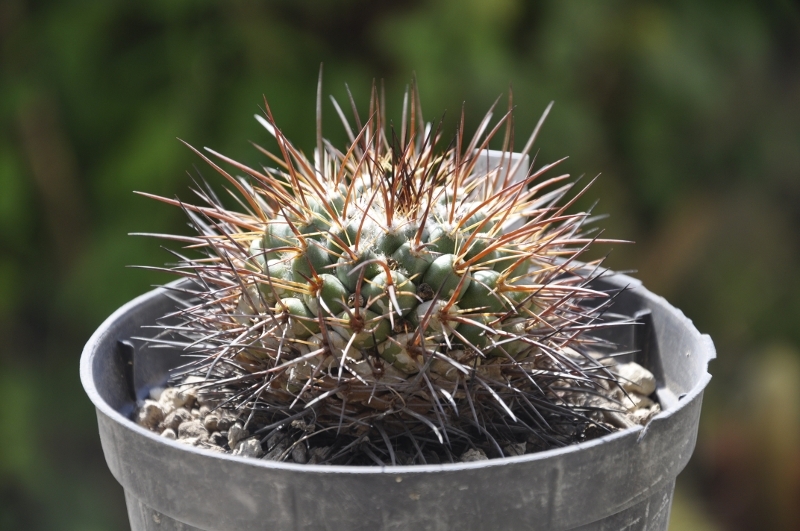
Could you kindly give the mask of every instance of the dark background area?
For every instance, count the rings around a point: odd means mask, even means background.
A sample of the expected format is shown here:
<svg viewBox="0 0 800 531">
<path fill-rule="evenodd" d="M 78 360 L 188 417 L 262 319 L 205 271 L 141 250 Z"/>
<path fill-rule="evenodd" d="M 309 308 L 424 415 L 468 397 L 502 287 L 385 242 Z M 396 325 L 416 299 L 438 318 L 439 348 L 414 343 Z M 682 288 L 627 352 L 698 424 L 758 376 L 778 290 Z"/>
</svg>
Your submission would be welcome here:
<svg viewBox="0 0 800 531">
<path fill-rule="evenodd" d="M 308 153 L 314 144 L 314 100 L 319 63 L 325 63 L 325 92 L 344 102 L 347 82 L 363 111 L 373 78 L 385 81 L 390 116 L 399 119 L 403 89 L 416 71 L 427 119 L 446 114 L 451 129 L 465 101 L 467 129 L 474 128 L 495 98 L 513 86 L 518 137 L 526 138 L 549 100 L 557 102 L 537 144 L 541 163 L 570 155 L 563 168 L 575 176 L 603 174 L 588 195 L 609 215 L 605 235 L 637 242 L 615 246 L 607 264 L 618 269 L 634 269 L 647 286 L 684 311 L 717 345 L 695 456 L 678 481 L 672 530 L 800 530 L 800 154 L 800 5 L 795 1 L 620 1 L 426 0 L 138 1 L 106 0 L 102 2 L 1 0 L 0 5 L 0 530 L 103 530 L 128 528 L 122 491 L 106 469 L 93 410 L 77 379 L 80 350 L 94 329 L 119 305 L 168 278 L 126 265 L 159 265 L 170 259 L 155 240 L 126 236 L 130 231 L 188 232 L 180 211 L 132 194 L 134 190 L 188 198 L 189 170 L 202 164 L 176 137 L 253 164 L 263 162 L 248 141 L 267 142 L 267 136 L 253 118 L 266 96 L 285 134 Z M 325 102 L 325 135 L 340 145 L 345 137 L 331 105 Z"/>
</svg>

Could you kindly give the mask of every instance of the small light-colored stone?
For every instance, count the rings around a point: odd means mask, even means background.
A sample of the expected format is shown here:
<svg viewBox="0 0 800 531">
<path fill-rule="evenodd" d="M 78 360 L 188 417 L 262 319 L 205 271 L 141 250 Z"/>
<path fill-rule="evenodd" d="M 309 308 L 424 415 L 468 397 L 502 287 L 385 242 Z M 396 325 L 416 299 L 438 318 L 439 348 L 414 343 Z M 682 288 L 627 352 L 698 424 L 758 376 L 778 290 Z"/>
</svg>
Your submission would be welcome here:
<svg viewBox="0 0 800 531">
<path fill-rule="evenodd" d="M 263 455 L 263 451 L 259 439 L 254 437 L 239 441 L 232 455 L 238 455 L 248 457 L 258 458 Z"/>
<path fill-rule="evenodd" d="M 204 419 L 210 412 L 211 411 L 209 407 L 205 406 L 201 406 L 199 409 L 199 414 L 200 418 Z"/>
<path fill-rule="evenodd" d="M 204 417 L 203 421 L 205 428 L 210 432 L 218 430 L 219 426 L 219 417 L 215 414 L 209 414 Z"/>
<path fill-rule="evenodd" d="M 315 425 L 312 423 L 306 423 L 304 419 L 296 419 L 291 422 L 292 427 L 305 432 L 308 433 L 315 431 Z"/>
<path fill-rule="evenodd" d="M 197 389 L 193 387 L 181 387 L 181 391 L 187 399 L 187 404 L 197 404 L 198 393 Z"/>
<path fill-rule="evenodd" d="M 644 425 L 648 423 L 654 416 L 658 414 L 662 410 L 658 404 L 654 404 L 648 408 L 642 408 L 635 411 L 630 414 L 631 420 L 637 424 Z"/>
<path fill-rule="evenodd" d="M 184 379 L 180 386 L 181 391 L 193 403 L 198 402 L 199 396 L 201 394 L 199 386 L 207 381 L 204 377 L 194 375 L 190 375 Z"/>
<path fill-rule="evenodd" d="M 167 415 L 161 425 L 162 428 L 168 428 L 177 431 L 179 426 L 184 422 L 191 420 L 191 415 L 189 411 L 184 408 L 178 408 Z"/>
<path fill-rule="evenodd" d="M 513 456 L 524 455 L 526 452 L 526 442 L 521 442 L 523 443 L 511 444 L 504 447 L 503 451 L 506 456 Z"/>
<path fill-rule="evenodd" d="M 175 411 L 176 409 L 171 401 L 167 402 L 162 402 L 164 401 L 159 400 L 159 403 L 164 413 L 165 417 L 166 417 L 171 413 Z"/>
<path fill-rule="evenodd" d="M 461 457 L 460 460 L 462 462 L 473 462 L 485 460 L 489 460 L 483 450 L 475 448 L 467 450 Z"/>
<path fill-rule="evenodd" d="M 230 448 L 236 448 L 239 441 L 243 440 L 249 436 L 249 432 L 243 428 L 241 423 L 237 422 L 230 427 L 228 431 L 228 441 Z"/>
<path fill-rule="evenodd" d="M 137 424 L 148 429 L 155 429 L 164 419 L 164 412 L 161 406 L 158 402 L 151 400 L 145 400 L 143 405 L 137 411 L 135 420 Z"/>
<path fill-rule="evenodd" d="M 174 388 L 168 388 L 163 390 L 159 397 L 159 402 L 166 406 L 175 404 L 173 399 L 178 392 L 178 390 Z"/>
<path fill-rule="evenodd" d="M 198 438 L 207 440 L 209 436 L 208 432 L 205 428 L 200 420 L 190 420 L 181 424 L 180 425 L 178 431 L 178 437 L 182 439 L 189 438 Z"/>
<path fill-rule="evenodd" d="M 154 387 L 150 389 L 149 394 L 150 399 L 157 401 L 159 401 L 164 389 L 163 387 Z"/>
<path fill-rule="evenodd" d="M 636 392 L 646 396 L 652 394 L 656 388 L 656 382 L 653 374 L 637 363 L 632 362 L 618 365 L 611 370 L 620 376 L 620 384 L 627 392 Z"/>
<path fill-rule="evenodd" d="M 161 432 L 161 436 L 166 438 L 169 439 L 174 440 L 178 437 L 177 436 L 174 430 L 169 428 L 167 428 Z"/>
<path fill-rule="evenodd" d="M 191 397 L 177 388 L 167 388 L 162 393 L 159 399 L 159 402 L 167 406 L 171 406 L 175 409 L 183 407 L 191 407 Z"/>
</svg>

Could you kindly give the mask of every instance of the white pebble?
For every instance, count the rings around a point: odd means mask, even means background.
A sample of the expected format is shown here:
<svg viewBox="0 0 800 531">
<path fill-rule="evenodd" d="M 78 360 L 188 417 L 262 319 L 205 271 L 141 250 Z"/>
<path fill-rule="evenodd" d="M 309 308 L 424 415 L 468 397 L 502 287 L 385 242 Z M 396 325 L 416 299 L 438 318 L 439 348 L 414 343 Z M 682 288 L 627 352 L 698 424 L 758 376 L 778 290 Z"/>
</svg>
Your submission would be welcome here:
<svg viewBox="0 0 800 531">
<path fill-rule="evenodd" d="M 169 413 L 166 417 L 162 423 L 162 427 L 172 429 L 176 431 L 181 423 L 191 420 L 191 413 L 184 408 L 179 408 Z"/>
<path fill-rule="evenodd" d="M 641 425 L 645 425 L 655 416 L 662 410 L 658 404 L 653 404 L 652 407 L 639 409 L 635 411 L 630 415 L 633 421 Z"/>
<path fill-rule="evenodd" d="M 164 419 L 164 412 L 160 404 L 152 400 L 145 400 L 143 405 L 139 409 L 136 414 L 136 423 L 148 429 L 155 429 Z"/>
<path fill-rule="evenodd" d="M 178 437 L 177 436 L 174 430 L 167 428 L 161 433 L 161 436 L 166 438 L 169 439 L 174 440 Z"/>
<path fill-rule="evenodd" d="M 190 406 L 191 397 L 180 390 L 176 388 L 167 388 L 162 393 L 160 397 L 159 402 L 164 405 L 170 406 L 174 409 L 186 406 Z"/>
<path fill-rule="evenodd" d="M 639 364 L 632 362 L 618 365 L 611 370 L 620 376 L 620 384 L 626 391 L 639 393 L 646 396 L 652 394 L 656 388 L 656 381 L 654 375 Z"/>
<path fill-rule="evenodd" d="M 228 431 L 228 440 L 230 448 L 235 448 L 240 441 L 244 439 L 249 435 L 248 431 L 244 429 L 241 423 L 237 422 L 230 427 Z"/>
<path fill-rule="evenodd" d="M 149 395 L 152 400 L 159 401 L 164 389 L 163 387 L 155 387 L 150 389 L 149 394 Z"/>
<path fill-rule="evenodd" d="M 240 456 L 257 458 L 264 454 L 260 442 L 255 436 L 251 438 L 240 441 L 233 452 L 233 455 L 240 455 Z"/>
<path fill-rule="evenodd" d="M 197 400 L 198 396 L 198 392 L 196 388 L 192 387 L 187 388 L 182 386 L 181 391 L 186 398 L 188 404 L 194 404 Z"/>
<path fill-rule="evenodd" d="M 191 375 L 184 379 L 180 387 L 184 394 L 189 397 L 193 401 L 199 401 L 200 388 L 198 387 L 202 384 L 207 380 L 204 378 L 199 376 Z"/>
<path fill-rule="evenodd" d="M 461 456 L 460 461 L 463 462 L 473 462 L 485 460 L 488 460 L 488 458 L 484 452 L 480 449 L 469 449 Z"/>
<path fill-rule="evenodd" d="M 178 431 L 178 437 L 182 439 L 193 438 L 208 439 L 209 435 L 208 432 L 203 425 L 202 421 L 198 420 L 190 420 L 180 424 Z"/>
<path fill-rule="evenodd" d="M 507 456 L 515 456 L 524 455 L 526 452 L 526 442 L 521 442 L 523 443 L 510 444 L 503 448 L 504 454 Z"/>
<path fill-rule="evenodd" d="M 207 414 L 203 420 L 204 425 L 206 429 L 210 432 L 216 431 L 218 429 L 219 417 L 215 414 Z"/>
</svg>

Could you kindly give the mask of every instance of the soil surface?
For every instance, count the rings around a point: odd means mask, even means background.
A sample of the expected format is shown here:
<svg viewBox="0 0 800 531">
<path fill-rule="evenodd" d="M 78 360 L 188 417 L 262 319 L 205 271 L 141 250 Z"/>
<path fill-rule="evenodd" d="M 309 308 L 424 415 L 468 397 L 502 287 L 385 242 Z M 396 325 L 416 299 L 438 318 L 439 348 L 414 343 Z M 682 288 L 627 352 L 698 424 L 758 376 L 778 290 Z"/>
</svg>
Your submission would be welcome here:
<svg viewBox="0 0 800 531">
<path fill-rule="evenodd" d="M 532 434 L 520 440 L 498 441 L 489 446 L 452 449 L 421 437 L 395 439 L 390 449 L 381 441 L 371 441 L 364 434 L 324 432 L 300 418 L 284 424 L 276 429 L 269 429 L 269 421 L 248 412 L 230 411 L 197 388 L 203 381 L 190 376 L 176 386 L 151 389 L 149 398 L 141 402 L 134 414 L 135 422 L 163 437 L 211 451 L 253 458 L 303 464 L 400 465 L 479 461 L 491 458 L 521 455 L 545 450 L 554 447 Z M 652 374 L 636 363 L 626 363 L 609 367 L 619 378 L 619 386 L 607 389 L 596 395 L 565 396 L 565 399 L 578 400 L 592 422 L 580 424 L 579 432 L 566 434 L 576 443 L 591 439 L 619 430 L 645 424 L 662 410 L 655 400 L 656 381 Z"/>
</svg>

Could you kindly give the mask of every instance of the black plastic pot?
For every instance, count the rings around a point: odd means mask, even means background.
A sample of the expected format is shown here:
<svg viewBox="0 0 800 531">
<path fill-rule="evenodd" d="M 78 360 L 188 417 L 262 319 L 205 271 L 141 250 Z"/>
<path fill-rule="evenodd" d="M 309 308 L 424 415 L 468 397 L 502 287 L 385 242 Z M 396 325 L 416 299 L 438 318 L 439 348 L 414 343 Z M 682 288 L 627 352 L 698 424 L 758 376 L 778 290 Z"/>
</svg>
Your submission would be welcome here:
<svg viewBox="0 0 800 531">
<path fill-rule="evenodd" d="M 85 390 L 96 407 L 101 440 L 109 468 L 124 489 L 133 531 L 152 530 L 440 530 L 666 530 L 676 476 L 684 468 L 694 449 L 704 388 L 710 379 L 706 365 L 716 356 L 710 337 L 700 334 L 682 313 L 629 277 L 617 274 L 598 282 L 604 286 L 631 287 L 618 296 L 615 311 L 640 318 L 641 325 L 623 329 L 622 346 L 640 350 L 635 360 L 652 371 L 658 380 L 658 397 L 663 409 L 646 427 L 636 427 L 570 447 L 516 457 L 461 464 L 385 467 L 351 467 L 289 464 L 217 454 L 168 440 L 134 424 L 127 416 L 135 405 L 134 386 L 143 389 L 164 381 L 168 370 L 181 362 L 178 352 L 143 348 L 130 337 L 142 335 L 141 325 L 149 324 L 175 307 L 162 288 L 131 301 L 109 317 L 90 339 L 81 358 L 81 377 Z"/>
</svg>

